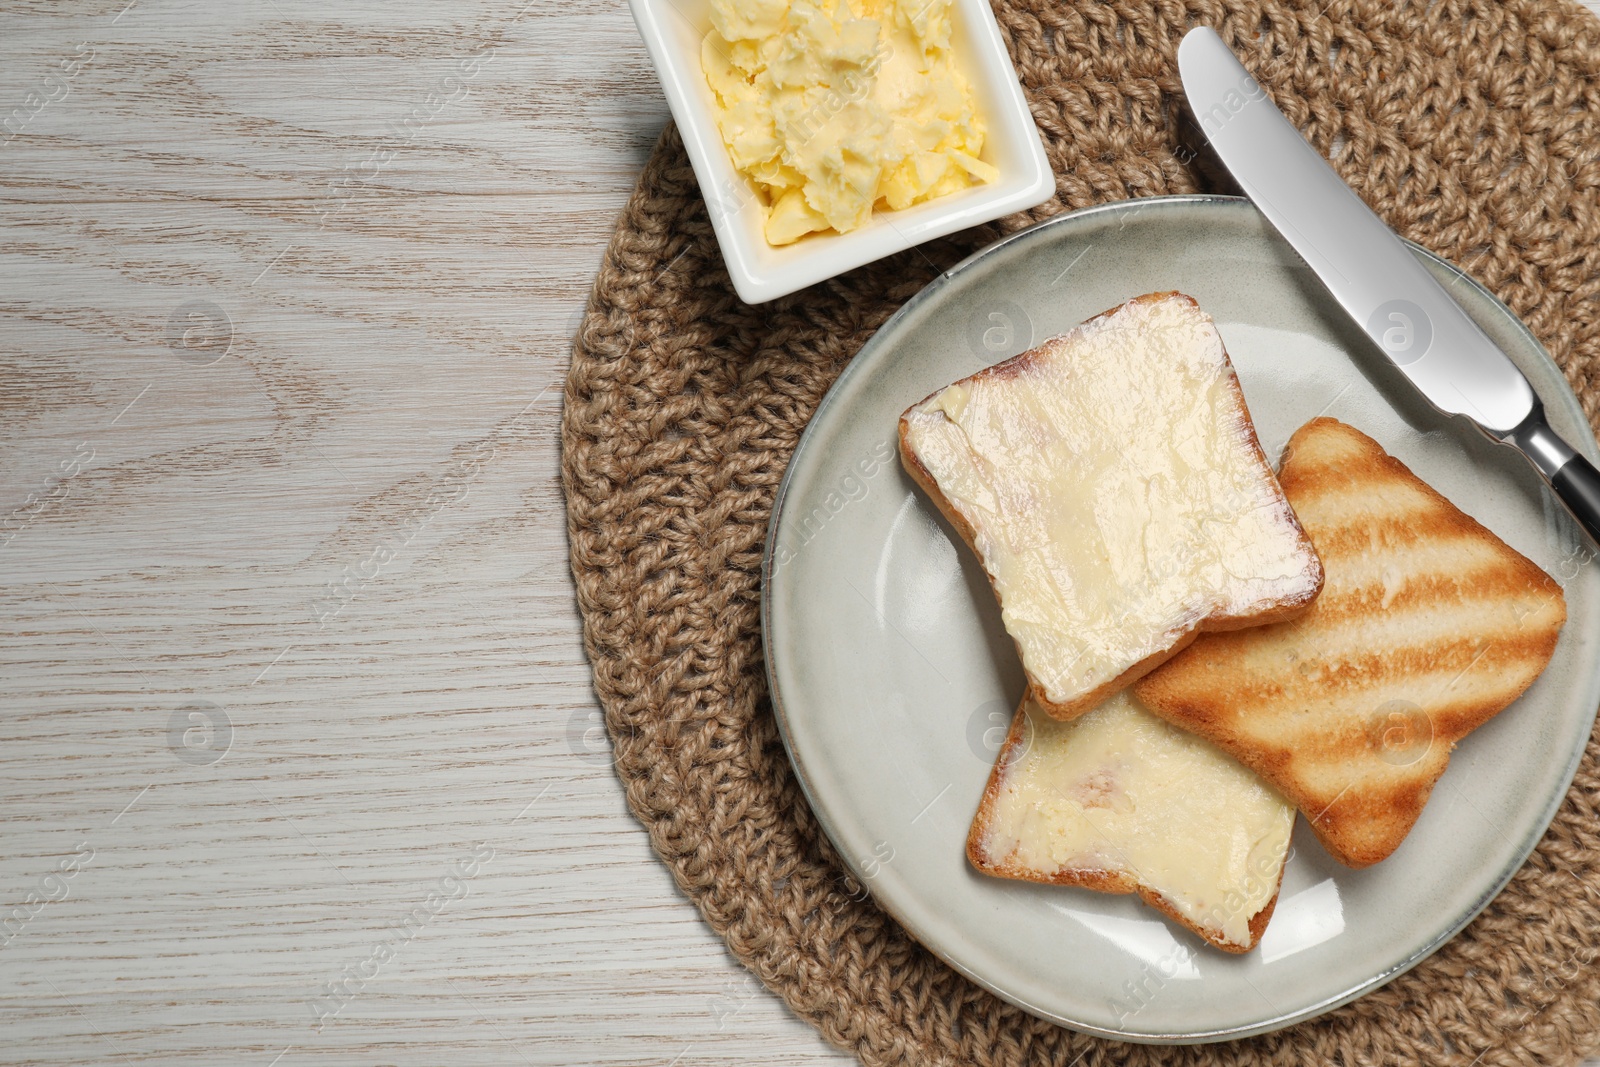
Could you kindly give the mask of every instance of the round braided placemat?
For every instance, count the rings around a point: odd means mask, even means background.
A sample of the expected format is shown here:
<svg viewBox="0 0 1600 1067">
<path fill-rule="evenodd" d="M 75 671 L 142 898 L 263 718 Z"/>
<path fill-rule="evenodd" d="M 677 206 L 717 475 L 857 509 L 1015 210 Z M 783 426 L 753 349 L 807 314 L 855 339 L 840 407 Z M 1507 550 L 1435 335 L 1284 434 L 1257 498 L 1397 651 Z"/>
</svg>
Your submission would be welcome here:
<svg viewBox="0 0 1600 1067">
<path fill-rule="evenodd" d="M 1181 110 L 1174 49 L 1191 24 L 1208 23 L 1250 56 L 1257 76 L 1349 181 L 1398 230 L 1474 273 L 1523 318 L 1560 362 L 1594 422 L 1600 386 L 1600 24 L 1574 4 L 1552 0 L 1240 0 L 993 0 L 1057 178 L 1057 197 L 1032 213 L 918 248 L 761 307 L 742 305 L 728 283 L 698 188 L 674 129 L 665 131 L 619 221 L 576 344 L 565 397 L 563 467 L 574 573 L 595 680 L 629 802 L 680 886 L 736 955 L 803 1018 L 866 1064 L 1215 1064 L 1568 1063 L 1600 1041 L 1600 740 L 1591 742 L 1571 793 L 1534 855 L 1495 902 L 1450 944 L 1408 974 L 1346 1008 L 1272 1035 L 1228 1044 L 1162 1049 L 1096 1040 L 1041 1021 L 979 989 L 932 956 L 848 882 L 804 801 L 780 743 L 766 694 L 758 616 L 761 553 L 773 494 L 805 424 L 831 382 L 872 331 L 934 275 L 997 236 L 1065 209 L 1136 196 L 1218 189 L 1222 182 Z"/>
</svg>

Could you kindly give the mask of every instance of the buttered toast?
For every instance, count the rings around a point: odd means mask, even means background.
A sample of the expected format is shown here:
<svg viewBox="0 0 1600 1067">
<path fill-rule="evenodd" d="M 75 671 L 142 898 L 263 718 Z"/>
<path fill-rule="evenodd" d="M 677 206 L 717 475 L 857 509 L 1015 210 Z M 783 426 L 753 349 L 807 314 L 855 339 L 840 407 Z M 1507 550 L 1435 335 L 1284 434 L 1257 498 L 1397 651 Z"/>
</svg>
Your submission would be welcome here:
<svg viewBox="0 0 1600 1067">
<path fill-rule="evenodd" d="M 1053 719 L 1028 698 L 1019 707 L 968 836 L 968 859 L 978 870 L 1001 877 L 1076 886 L 1112 893 L 1132 893 L 1219 948 L 1240 954 L 1256 946 L 1274 907 L 1289 845 L 1295 809 L 1246 769 L 1207 742 L 1167 725 L 1124 691 L 1070 723 Z"/>
<path fill-rule="evenodd" d="M 1167 659 L 1202 631 L 1227 630 L 1288 618 L 1304 610 L 1322 586 L 1322 567 L 1262 454 L 1242 393 L 1214 322 L 1190 298 L 1175 292 L 1138 297 L 1028 351 L 939 391 L 907 410 L 900 419 L 899 445 L 904 466 L 982 561 L 1000 603 L 1004 625 L 1018 647 L 1032 698 L 1049 714 L 1066 720 L 1083 713 Z"/>
<path fill-rule="evenodd" d="M 1322 557 L 1327 582 L 1317 602 L 1298 619 L 1238 633 L 1207 635 L 1134 686 L 1137 694 L 1156 714 L 1213 742 L 1256 772 L 1302 811 L 1329 852 L 1346 866 L 1364 867 L 1390 856 L 1416 822 L 1457 741 L 1514 701 L 1546 667 L 1567 614 L 1562 590 L 1545 572 L 1437 493 L 1364 434 L 1338 421 L 1319 417 L 1297 431 L 1287 448 L 1278 479 Z"/>
</svg>

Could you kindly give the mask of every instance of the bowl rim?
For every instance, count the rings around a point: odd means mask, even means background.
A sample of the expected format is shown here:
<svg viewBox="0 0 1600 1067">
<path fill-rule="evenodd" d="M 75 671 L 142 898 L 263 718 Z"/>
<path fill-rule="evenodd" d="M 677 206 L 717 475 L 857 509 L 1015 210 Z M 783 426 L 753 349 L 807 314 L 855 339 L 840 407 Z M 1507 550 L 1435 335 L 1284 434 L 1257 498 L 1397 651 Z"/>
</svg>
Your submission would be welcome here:
<svg viewBox="0 0 1600 1067">
<path fill-rule="evenodd" d="M 986 0 L 950 0 L 968 34 L 968 56 L 979 70 L 968 69 L 969 80 L 984 80 L 1000 106 L 1000 114 L 985 114 L 987 139 L 1004 138 L 1024 163 L 1022 169 L 992 186 L 975 187 L 903 209 L 914 213 L 912 228 L 897 226 L 886 211 L 873 212 L 874 225 L 842 234 L 826 234 L 802 243 L 810 246 L 776 267 L 757 265 L 756 258 L 767 245 L 760 231 L 706 196 L 708 215 L 731 280 L 740 298 L 748 304 L 764 303 L 922 243 L 1042 204 L 1055 193 L 1056 183 L 1038 129 L 993 14 Z M 629 7 L 655 69 L 701 191 L 743 187 L 755 195 L 746 178 L 734 168 L 712 114 L 698 94 L 704 82 L 697 55 L 689 57 L 672 42 L 673 33 L 662 22 L 675 17 L 690 22 L 678 0 L 629 0 Z"/>
</svg>

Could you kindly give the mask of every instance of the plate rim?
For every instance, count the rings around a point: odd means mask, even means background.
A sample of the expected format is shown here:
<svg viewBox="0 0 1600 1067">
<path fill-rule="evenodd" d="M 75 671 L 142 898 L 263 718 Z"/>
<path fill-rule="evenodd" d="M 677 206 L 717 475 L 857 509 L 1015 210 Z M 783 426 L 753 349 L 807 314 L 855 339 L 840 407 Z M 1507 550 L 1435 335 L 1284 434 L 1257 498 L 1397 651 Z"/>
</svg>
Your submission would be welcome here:
<svg viewBox="0 0 1600 1067">
<path fill-rule="evenodd" d="M 1129 206 L 1166 208 L 1203 205 L 1252 214 L 1272 229 L 1248 197 L 1216 194 L 1173 194 L 1112 201 L 1061 213 L 1018 230 L 978 249 L 925 284 L 873 332 L 826 392 L 804 428 L 776 489 L 765 535 L 761 573 L 760 615 L 764 669 L 769 697 L 786 756 L 814 817 L 850 874 L 864 887 L 872 884 L 846 849 L 838 848 L 839 837 L 831 817 L 818 804 L 812 783 L 794 749 L 787 711 L 777 681 L 771 634 L 774 566 L 778 530 L 790 492 L 795 463 L 819 423 L 845 391 L 842 387 L 868 371 L 863 357 L 871 354 L 899 321 L 942 292 L 956 277 L 1019 241 L 1035 237 L 1040 232 L 1127 210 Z M 1347 989 L 1298 1010 L 1278 1014 L 1254 1024 L 1207 1030 L 1158 1034 L 1123 1031 L 1065 1017 L 1004 989 L 935 948 L 916 923 L 908 921 L 890 901 L 872 891 L 872 901 L 898 923 L 917 943 L 949 967 L 1000 999 L 1049 1022 L 1096 1037 L 1148 1045 L 1205 1044 L 1264 1035 L 1316 1018 L 1364 996 L 1409 971 L 1451 941 L 1501 893 L 1534 852 L 1567 798 L 1587 746 L 1578 744 L 1570 755 L 1560 778 L 1564 784 L 1546 806 L 1520 855 L 1496 876 L 1489 889 L 1456 921 L 1412 954 Z M 1491 291 L 1459 267 L 1421 245 L 1402 237 L 1404 244 L 1465 283 L 1505 319 L 1555 372 L 1562 389 L 1554 401 L 1534 390 L 1545 406 L 1567 405 L 1590 431 L 1573 446 L 1600 466 L 1600 445 L 1559 365 L 1525 322 Z M 1597 673 L 1590 688 L 1600 683 Z"/>
</svg>

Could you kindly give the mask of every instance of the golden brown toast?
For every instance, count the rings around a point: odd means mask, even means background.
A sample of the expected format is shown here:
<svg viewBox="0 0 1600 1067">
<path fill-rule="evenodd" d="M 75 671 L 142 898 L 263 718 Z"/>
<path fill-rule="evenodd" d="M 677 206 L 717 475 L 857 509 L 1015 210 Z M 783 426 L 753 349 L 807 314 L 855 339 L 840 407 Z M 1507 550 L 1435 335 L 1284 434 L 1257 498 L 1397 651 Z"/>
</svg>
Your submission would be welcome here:
<svg viewBox="0 0 1600 1067">
<path fill-rule="evenodd" d="M 1146 903 L 1225 951 L 1243 953 L 1257 944 L 1275 906 L 1294 822 L 1294 809 L 1253 774 L 1211 744 L 1161 722 L 1125 690 L 1072 722 L 1056 721 L 1026 697 L 1017 712 L 971 828 L 967 848 L 969 860 L 978 870 L 1000 877 L 1075 886 L 1116 894 L 1137 893 Z"/>
<path fill-rule="evenodd" d="M 1566 612 L 1562 590 L 1545 572 L 1445 499 L 1363 433 L 1333 419 L 1317 418 L 1297 431 L 1288 444 L 1278 478 L 1324 562 L 1326 585 L 1311 609 L 1295 620 L 1235 633 L 1205 636 L 1135 686 L 1138 696 L 1158 715 L 1213 742 L 1254 770 L 1301 810 L 1330 854 L 1349 867 L 1364 867 L 1390 856 L 1416 822 L 1457 741 L 1513 702 L 1542 671 L 1553 653 Z"/>
<path fill-rule="evenodd" d="M 1322 585 L 1321 565 L 1263 457 L 1242 393 L 1215 324 L 1191 298 L 1175 292 L 1138 297 L 1028 351 L 939 391 L 907 410 L 900 419 L 899 445 L 904 466 L 982 561 L 1001 606 L 1003 620 L 1018 649 L 1033 698 L 1050 714 L 1067 720 L 1086 711 L 1173 655 L 1202 631 L 1230 630 L 1291 617 L 1305 609 Z"/>
</svg>

